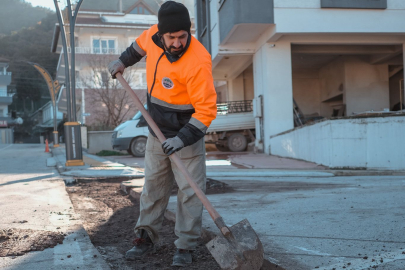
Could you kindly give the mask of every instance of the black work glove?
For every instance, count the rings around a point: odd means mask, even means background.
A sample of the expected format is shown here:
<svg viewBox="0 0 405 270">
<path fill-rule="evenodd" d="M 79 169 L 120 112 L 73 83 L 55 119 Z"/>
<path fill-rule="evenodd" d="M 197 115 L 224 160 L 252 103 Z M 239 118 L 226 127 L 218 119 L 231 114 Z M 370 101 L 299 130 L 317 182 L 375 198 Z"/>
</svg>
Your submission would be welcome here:
<svg viewBox="0 0 405 270">
<path fill-rule="evenodd" d="M 162 144 L 162 148 L 164 153 L 169 156 L 175 152 L 179 151 L 180 150 L 184 147 L 184 143 L 183 142 L 179 137 L 175 136 L 174 138 L 170 138 L 163 142 Z"/>
<path fill-rule="evenodd" d="M 116 79 L 116 76 L 115 76 L 119 71 L 122 75 L 126 67 L 125 66 L 122 61 L 118 59 L 113 61 L 108 64 L 108 69 L 113 79 Z"/>
</svg>

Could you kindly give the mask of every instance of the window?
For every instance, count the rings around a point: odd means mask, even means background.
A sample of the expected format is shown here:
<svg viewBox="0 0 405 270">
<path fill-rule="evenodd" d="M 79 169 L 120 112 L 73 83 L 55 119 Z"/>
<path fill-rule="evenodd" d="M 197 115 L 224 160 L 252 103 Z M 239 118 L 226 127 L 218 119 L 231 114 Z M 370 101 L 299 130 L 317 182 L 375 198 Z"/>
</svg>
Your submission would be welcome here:
<svg viewBox="0 0 405 270">
<path fill-rule="evenodd" d="M 80 71 L 75 71 L 75 78 L 76 84 L 76 88 L 80 88 L 84 87 L 84 86 L 82 82 L 82 77 Z"/>
<path fill-rule="evenodd" d="M 108 72 L 104 71 L 95 71 L 97 72 L 92 72 L 93 74 L 92 86 L 97 89 L 108 88 L 106 87 L 109 86 L 110 79 L 109 81 L 110 76 Z"/>
<path fill-rule="evenodd" d="M 93 48 L 93 53 L 96 54 L 114 54 L 115 52 L 116 47 L 115 40 L 113 39 L 93 39 L 93 44 L 92 42 Z"/>
<path fill-rule="evenodd" d="M 206 0 L 202 0 L 201 3 L 201 19 L 200 21 L 201 25 L 200 30 L 201 28 L 200 36 L 204 35 L 205 32 L 207 27 L 207 5 Z"/>
<path fill-rule="evenodd" d="M 0 96 L 7 96 L 7 88 L 5 87 L 0 87 Z"/>
<path fill-rule="evenodd" d="M 209 17 L 210 9 L 210 2 L 207 0 L 200 0 L 202 1 L 197 1 L 197 22 L 198 20 L 197 28 L 197 33 L 198 39 L 204 46 L 208 51 L 209 52 L 211 52 L 211 38 Z"/>
<path fill-rule="evenodd" d="M 137 90 L 143 89 L 147 89 L 146 71 L 144 70 L 136 70 L 133 77 L 132 84 L 131 82 L 131 87 L 134 89 L 139 89 Z"/>
<path fill-rule="evenodd" d="M 131 14 L 142 14 L 149 15 L 153 14 L 142 4 L 140 4 L 134 8 L 130 13 Z"/>
<path fill-rule="evenodd" d="M 2 109 L 0 109 L 0 117 L 4 116 L 4 110 Z"/>
</svg>

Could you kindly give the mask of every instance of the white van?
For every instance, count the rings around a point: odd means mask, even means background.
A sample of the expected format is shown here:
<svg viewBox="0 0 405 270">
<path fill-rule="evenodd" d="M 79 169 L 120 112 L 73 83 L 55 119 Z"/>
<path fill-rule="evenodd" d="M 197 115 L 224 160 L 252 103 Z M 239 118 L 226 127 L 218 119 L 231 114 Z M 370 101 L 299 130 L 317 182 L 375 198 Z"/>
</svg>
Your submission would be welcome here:
<svg viewBox="0 0 405 270">
<path fill-rule="evenodd" d="M 219 151 L 228 151 L 237 152 L 246 150 L 248 143 L 255 141 L 255 121 L 253 113 L 253 107 L 251 99 L 246 101 L 235 101 L 217 104 L 218 110 L 217 118 L 212 122 L 206 134 L 205 139 L 206 143 L 214 143 Z M 139 111 L 132 119 L 125 122 L 115 128 L 112 137 L 112 148 L 118 150 L 126 150 L 135 157 L 143 157 L 146 149 L 146 142 L 148 134 L 148 130 L 147 123 Z"/>
<path fill-rule="evenodd" d="M 128 153 L 136 157 L 143 157 L 145 154 L 147 137 L 149 132 L 147 124 L 139 110 L 134 117 L 130 120 L 126 121 L 115 128 L 112 137 L 112 145 L 113 149 L 120 150 L 127 150 Z"/>
</svg>

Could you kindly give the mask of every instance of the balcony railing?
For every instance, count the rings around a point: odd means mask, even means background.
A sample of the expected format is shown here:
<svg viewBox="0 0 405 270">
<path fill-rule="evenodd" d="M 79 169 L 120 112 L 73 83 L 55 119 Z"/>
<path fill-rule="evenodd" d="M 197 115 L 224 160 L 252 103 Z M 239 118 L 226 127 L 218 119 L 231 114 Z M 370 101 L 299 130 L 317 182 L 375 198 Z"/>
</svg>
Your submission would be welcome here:
<svg viewBox="0 0 405 270">
<path fill-rule="evenodd" d="M 90 85 L 95 83 L 92 81 L 90 81 L 90 84 L 86 84 L 82 82 L 78 81 L 77 83 L 76 81 L 76 89 L 87 88 L 91 87 L 98 88 L 104 88 L 101 86 L 94 86 L 96 85 L 90 86 Z M 137 90 L 143 90 L 147 89 L 147 84 L 136 84 L 136 85 L 131 83 L 130 85 L 132 89 Z"/>
<path fill-rule="evenodd" d="M 258 31 L 260 25 L 274 24 L 273 5 L 273 1 L 267 0 L 257 0 L 253 1 L 239 0 L 225 0 L 220 2 L 220 8 L 218 12 L 219 23 L 220 42 L 222 43 L 229 39 L 231 36 L 242 37 L 243 42 L 248 42 L 246 39 L 246 34 L 250 31 Z M 239 25 L 243 25 L 245 26 L 238 30 Z M 253 39 L 248 41 L 254 41 Z"/>
<path fill-rule="evenodd" d="M 14 93 L 7 93 L 7 90 L 0 90 L 0 97 L 13 97 L 14 95 Z"/>
<path fill-rule="evenodd" d="M 12 96 L 8 96 L 10 95 L 6 96 L 0 96 L 0 104 L 3 105 L 9 105 L 11 104 L 13 100 Z"/>
<path fill-rule="evenodd" d="M 223 115 L 224 114 L 235 113 L 252 112 L 253 110 L 253 101 L 251 100 L 244 100 L 240 101 L 233 101 L 222 103 L 217 103 L 217 114 Z"/>
<path fill-rule="evenodd" d="M 0 85 L 9 85 L 11 82 L 12 73 L 10 72 L 0 72 Z"/>
<path fill-rule="evenodd" d="M 84 47 L 75 47 L 75 53 L 78 54 L 99 54 L 104 55 L 108 54 L 113 55 L 120 55 L 126 48 L 105 49 L 98 48 Z M 71 49 L 69 46 L 68 51 L 70 53 L 71 53 Z"/>
</svg>

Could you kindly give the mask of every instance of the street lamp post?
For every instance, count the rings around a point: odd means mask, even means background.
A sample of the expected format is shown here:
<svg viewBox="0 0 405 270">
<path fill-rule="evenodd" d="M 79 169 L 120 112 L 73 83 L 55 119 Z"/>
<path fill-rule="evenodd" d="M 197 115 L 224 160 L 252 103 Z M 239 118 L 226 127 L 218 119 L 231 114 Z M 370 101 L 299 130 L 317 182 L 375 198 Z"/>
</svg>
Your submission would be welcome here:
<svg viewBox="0 0 405 270">
<path fill-rule="evenodd" d="M 70 30 L 70 49 L 71 47 L 70 62 L 69 59 L 67 41 L 64 20 L 61 11 L 59 7 L 58 0 L 54 0 L 57 15 L 61 31 L 62 44 L 64 53 L 65 67 L 66 87 L 67 107 L 68 121 L 64 125 L 66 152 L 66 166 L 80 166 L 84 165 L 83 159 L 80 123 L 77 122 L 76 109 L 75 80 L 75 42 L 74 31 L 77 15 L 83 0 L 79 0 L 74 10 L 74 14 L 72 14 L 72 8 L 71 1 L 67 0 L 67 11 L 68 15 L 67 17 Z"/>
<path fill-rule="evenodd" d="M 57 80 L 54 81 L 48 71 L 37 63 L 27 62 L 39 71 L 45 80 L 47 84 L 50 93 L 51 99 L 53 106 L 53 120 L 54 124 L 53 139 L 54 143 L 53 144 L 54 147 L 59 147 L 58 139 L 57 122 L 57 120 L 56 99 L 60 90 L 61 86 Z"/>
</svg>

